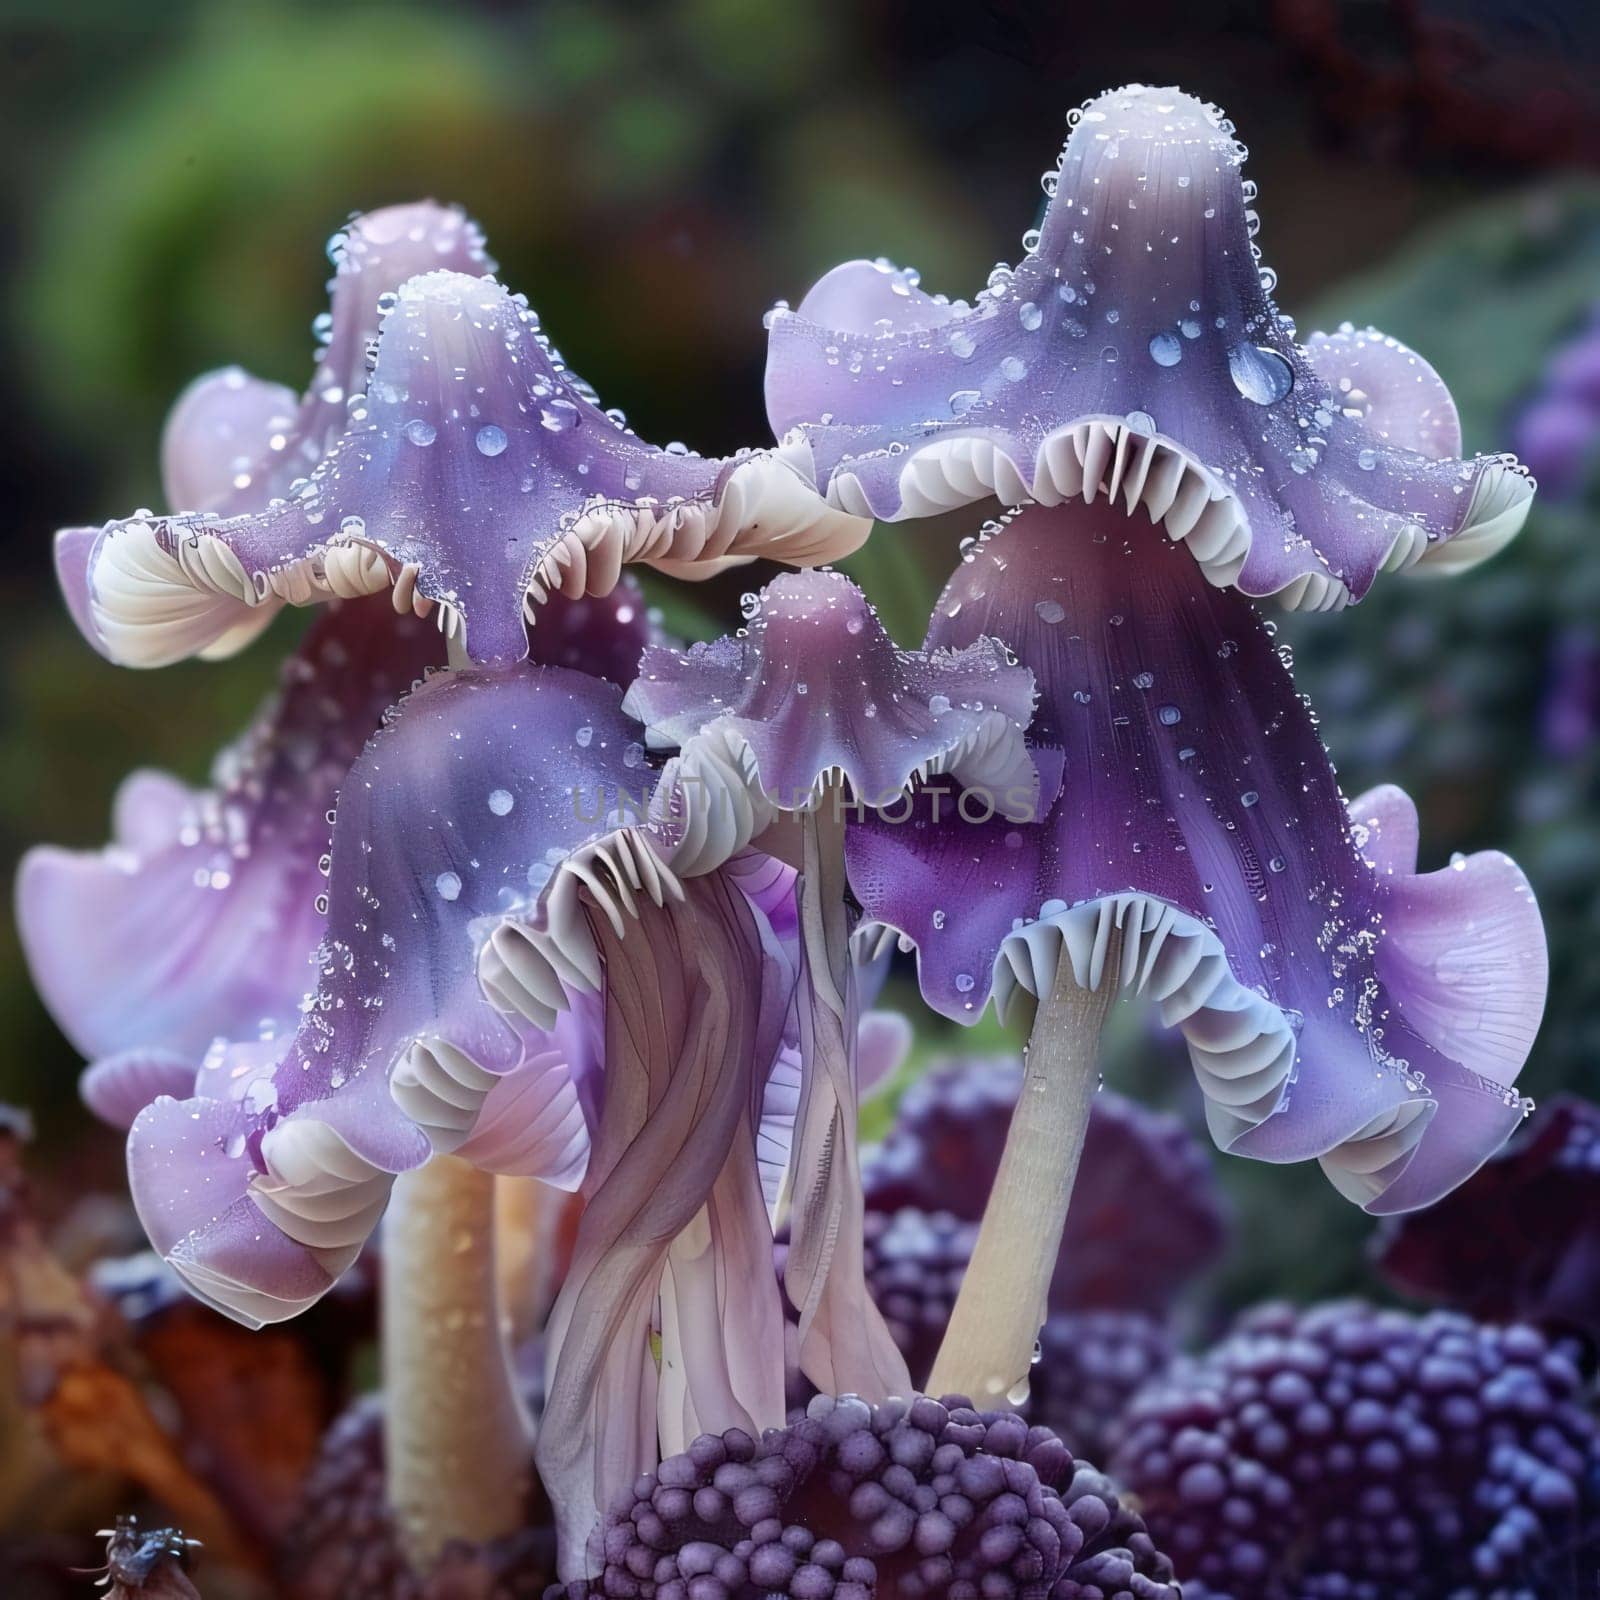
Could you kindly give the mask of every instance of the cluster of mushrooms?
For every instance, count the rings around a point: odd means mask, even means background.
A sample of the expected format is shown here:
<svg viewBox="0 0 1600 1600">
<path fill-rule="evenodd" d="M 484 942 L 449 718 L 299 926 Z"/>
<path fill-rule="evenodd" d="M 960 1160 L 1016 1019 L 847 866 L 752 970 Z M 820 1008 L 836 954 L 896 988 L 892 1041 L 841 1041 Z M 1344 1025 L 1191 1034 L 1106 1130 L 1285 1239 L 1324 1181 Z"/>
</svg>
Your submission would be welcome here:
<svg viewBox="0 0 1600 1600">
<path fill-rule="evenodd" d="M 1514 1084 L 1540 1021 L 1548 967 L 1537 907 L 1517 866 L 1492 852 L 1419 874 L 1416 808 L 1394 787 L 1346 800 L 1265 610 L 1355 604 L 1381 574 L 1450 575 L 1495 553 L 1519 530 L 1535 485 L 1507 456 L 1464 457 L 1451 396 L 1424 359 L 1372 329 L 1297 337 L 1260 262 L 1242 147 L 1220 112 L 1176 90 L 1129 86 L 1074 112 L 1039 226 L 970 301 L 931 294 L 886 261 L 849 261 L 770 316 L 765 406 L 777 444 L 718 459 L 646 444 L 573 373 L 461 212 L 423 203 L 357 216 L 332 242 L 331 308 L 305 396 L 227 368 L 195 382 L 168 421 L 161 465 L 171 508 L 59 534 L 57 564 L 71 613 L 94 648 L 130 668 L 233 654 L 287 606 L 318 607 L 256 727 L 223 754 L 205 792 L 144 771 L 123 786 L 105 851 L 34 850 L 18 884 L 20 923 L 40 994 L 86 1059 L 89 1107 L 126 1131 L 130 1189 L 150 1241 L 197 1298 L 252 1326 L 293 1318 L 327 1292 L 381 1226 L 386 1489 L 412 1563 L 516 1528 L 534 1469 L 554 1511 L 561 1580 L 619 1594 L 978 1592 L 957 1517 L 899 1500 L 886 1463 L 966 1484 L 951 1505 L 1029 1504 L 1015 1536 L 985 1525 L 1020 1593 L 1173 1594 L 1135 1516 L 1018 1420 L 1097 1085 L 1099 1031 L 1120 994 L 1142 993 L 1185 1039 L 1215 1143 L 1266 1162 L 1318 1161 L 1342 1194 L 1374 1214 L 1427 1207 L 1476 1171 L 1526 1114 Z M 878 986 L 895 953 L 913 954 L 924 1001 L 947 1018 L 1032 1017 L 1023 1080 L 963 1283 L 921 1390 L 867 1288 L 857 1111 Z M 972 506 L 973 533 L 915 651 L 896 645 L 859 587 L 827 565 L 913 521 Z M 523 1230 L 572 1220 L 563 1273 L 544 1315 L 537 1437 L 507 1354 L 506 1195 Z M 786 564 L 728 637 L 683 649 L 662 634 L 627 566 L 692 580 L 759 558 Z M 881 1503 L 870 1549 L 849 1550 L 796 1507 L 820 1461 Z M 658 1561 L 650 1530 L 676 1515 L 725 1528 Z M 797 1380 L 820 1398 L 784 1430 Z"/>
</svg>

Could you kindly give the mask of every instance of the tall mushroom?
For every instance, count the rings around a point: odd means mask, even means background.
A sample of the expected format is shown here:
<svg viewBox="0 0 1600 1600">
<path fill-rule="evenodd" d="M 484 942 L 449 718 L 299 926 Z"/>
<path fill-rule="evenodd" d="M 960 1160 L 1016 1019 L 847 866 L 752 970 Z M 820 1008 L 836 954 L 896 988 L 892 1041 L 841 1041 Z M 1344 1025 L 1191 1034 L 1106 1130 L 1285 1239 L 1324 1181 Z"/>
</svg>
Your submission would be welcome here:
<svg viewBox="0 0 1600 1600">
<path fill-rule="evenodd" d="M 928 647 L 957 647 L 981 635 L 1007 638 L 1034 674 L 1040 695 L 1030 735 L 1062 765 L 1061 793 L 1038 823 L 890 820 L 851 831 L 850 879 L 868 915 L 916 943 L 924 996 L 954 1019 L 974 1022 L 987 999 L 1034 1012 L 1025 1090 L 935 1382 L 999 1394 L 1026 1374 L 1061 1220 L 1040 1229 L 1040 1195 L 1061 1192 L 1097 1077 L 1095 1039 L 1106 1008 L 1119 989 L 1145 992 L 1186 1036 L 1213 1136 L 1222 1148 L 1275 1162 L 1317 1158 L 1340 1191 L 1375 1213 L 1426 1205 L 1470 1174 L 1515 1128 L 1526 1108 L 1512 1086 L 1538 1028 L 1547 972 L 1543 932 L 1527 881 L 1505 856 L 1485 852 L 1433 874 L 1416 874 L 1416 812 L 1397 789 L 1345 804 L 1314 724 L 1265 625 L 1244 596 L 1196 582 L 1191 556 L 1148 524 L 1102 506 L 1025 509 L 992 531 L 952 578 L 930 624 Z M 1031 1253 L 1026 1286 L 1013 1279 L 1024 1245 Z"/>
<path fill-rule="evenodd" d="M 755 1433 L 781 1424 L 784 1412 L 783 1330 L 759 1151 L 765 1094 L 792 1001 L 793 972 L 762 903 L 788 886 L 748 844 L 751 817 L 711 819 L 688 755 L 670 762 L 643 809 L 617 791 L 584 799 L 599 826 L 560 861 L 535 904 L 505 914 L 483 940 L 479 969 L 485 992 L 505 1013 L 548 1028 L 577 995 L 598 991 L 604 1003 L 604 1083 L 573 1257 L 547 1329 L 547 1395 L 537 1452 L 540 1474 L 556 1511 L 562 1577 L 579 1580 L 603 1559 L 591 1545 L 602 1512 L 636 1477 L 707 1429 L 737 1427 Z"/>
</svg>

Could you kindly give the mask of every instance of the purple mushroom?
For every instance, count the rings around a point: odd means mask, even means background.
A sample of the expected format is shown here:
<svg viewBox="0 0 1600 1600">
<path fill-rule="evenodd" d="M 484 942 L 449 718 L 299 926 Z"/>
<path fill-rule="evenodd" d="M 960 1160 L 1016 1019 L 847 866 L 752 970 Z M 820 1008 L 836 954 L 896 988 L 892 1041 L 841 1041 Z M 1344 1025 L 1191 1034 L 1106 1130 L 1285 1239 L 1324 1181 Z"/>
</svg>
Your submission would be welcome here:
<svg viewBox="0 0 1600 1600">
<path fill-rule="evenodd" d="M 773 817 L 791 814 L 801 833 L 794 857 L 801 862 L 799 909 L 803 983 L 799 1014 L 802 1062 L 786 1287 L 799 1313 L 799 1366 L 823 1392 L 882 1399 L 910 1388 L 906 1370 L 865 1289 L 862 1271 L 862 1209 L 856 1148 L 858 1002 L 844 880 L 846 815 L 849 807 L 892 807 L 914 779 L 946 775 L 961 789 L 961 802 L 1028 817 L 1037 808 L 1038 778 L 1021 738 L 1034 701 L 1031 676 L 991 640 L 975 639 L 959 649 L 912 652 L 897 649 L 859 588 L 837 572 L 814 572 L 780 578 L 762 592 L 740 634 L 680 652 L 662 646 L 646 652 L 627 702 L 655 744 L 715 756 L 726 793 L 708 796 L 708 805 Z"/>
<path fill-rule="evenodd" d="M 37 847 L 23 861 L 17 884 L 17 921 L 38 992 L 74 1046 L 97 1064 L 85 1081 L 85 1094 L 105 1119 L 125 1127 L 157 1090 L 192 1081 L 196 1064 L 215 1038 L 244 1039 L 291 1018 L 310 980 L 309 959 L 325 924 L 319 863 L 327 848 L 328 814 L 348 770 L 387 710 L 444 655 L 436 633 L 410 617 L 398 619 L 378 601 L 345 601 L 319 617 L 281 670 L 279 688 L 247 734 L 218 755 L 210 788 L 198 792 L 164 773 L 138 772 L 125 782 L 115 802 L 112 843 L 96 853 Z"/>
<path fill-rule="evenodd" d="M 1024 1375 L 1055 1253 L 1059 1217 L 1040 1203 L 1064 1208 L 1077 1136 L 1095 1080 L 1093 1039 L 1118 988 L 1145 992 L 1186 1035 L 1214 1138 L 1223 1148 L 1273 1161 L 1318 1158 L 1341 1191 L 1374 1212 L 1424 1206 L 1473 1172 L 1521 1120 L 1525 1106 L 1511 1087 L 1539 1023 L 1547 974 L 1543 933 L 1527 882 L 1505 857 L 1486 853 L 1430 875 L 1415 873 L 1416 813 L 1399 790 L 1381 790 L 1346 807 L 1308 711 L 1253 606 L 1238 593 L 1196 582 L 1191 558 L 1147 523 L 1096 507 L 1025 508 L 970 553 L 938 604 L 926 645 L 956 648 L 981 635 L 1005 638 L 1034 673 L 1040 695 L 1030 734 L 1062 767 L 1060 796 L 1037 823 L 943 821 L 857 827 L 849 840 L 850 880 L 867 914 L 915 942 L 925 997 L 956 1020 L 974 1021 L 992 991 L 999 1007 L 1036 1006 L 1026 1124 L 1016 1161 L 1007 1153 L 991 1204 L 997 1262 L 1016 1270 L 1018 1238 L 1035 1251 L 1025 1291 L 985 1282 L 981 1242 L 950 1332 L 963 1362 L 1002 1362 L 1007 1386 Z M 985 1330 L 1006 1305 L 1017 1309 L 1003 1357 Z M 998 1377 L 966 1365 L 958 1374 L 983 1394 Z"/>
<path fill-rule="evenodd" d="M 1521 527 L 1535 485 L 1507 456 L 1463 460 L 1457 411 L 1436 372 L 1393 338 L 1347 328 L 1299 344 L 1271 298 L 1276 276 L 1258 265 L 1253 185 L 1241 177 L 1245 151 L 1220 111 L 1175 89 L 1132 85 L 1092 99 L 1077 114 L 1057 168 L 1043 177 L 1048 203 L 1018 267 L 998 266 L 972 304 L 927 295 L 913 273 L 859 260 L 827 274 L 792 313 L 782 306 L 769 317 L 768 415 L 793 454 L 809 446 L 817 484 L 838 507 L 887 519 L 922 516 L 997 496 L 1003 504 L 1122 498 L 1189 548 L 1208 581 L 1305 609 L 1335 609 L 1364 595 L 1380 570 L 1458 571 L 1494 553 Z"/>
<path fill-rule="evenodd" d="M 331 307 L 315 324 L 320 343 L 312 380 L 303 398 L 232 366 L 197 378 L 179 398 L 166 421 L 162 447 L 162 479 L 171 511 L 229 517 L 258 513 L 295 491 L 342 436 L 367 387 L 370 350 L 403 282 L 437 269 L 484 275 L 495 270 L 477 226 L 459 210 L 424 201 L 356 216 L 328 242 L 335 273 L 328 286 Z M 70 610 L 87 638 L 109 658 L 135 665 L 157 665 L 195 653 L 209 659 L 232 654 L 256 637 L 280 607 L 278 597 L 227 606 L 216 594 L 162 588 L 160 554 L 148 552 L 150 565 L 124 574 L 125 604 L 106 604 L 91 582 L 99 529 L 67 528 L 57 536 L 56 563 Z M 358 586 L 323 586 L 321 595 L 362 593 Z"/>
<path fill-rule="evenodd" d="M 784 1393 L 782 1308 L 771 1272 L 772 1235 L 760 1155 L 769 1084 L 793 1001 L 794 970 L 768 914 L 792 915 L 792 874 L 748 846 L 750 814 L 727 827 L 707 809 L 702 771 L 688 752 L 666 764 L 653 793 L 617 782 L 574 791 L 574 811 L 591 819 L 587 839 L 549 858 L 555 868 L 533 902 L 508 909 L 489 925 L 478 956 L 482 989 L 507 1016 L 547 1029 L 577 995 L 600 993 L 604 1015 L 603 1080 L 573 1257 L 546 1331 L 547 1396 L 536 1453 L 555 1512 L 563 1578 L 582 1577 L 586 1540 L 615 1492 L 709 1426 L 761 1430 L 782 1422 Z"/>
<path fill-rule="evenodd" d="M 135 516 L 61 535 L 59 560 L 76 615 L 114 660 L 141 667 L 227 653 L 251 639 L 282 605 L 386 593 L 397 611 L 427 615 L 476 662 L 515 662 L 528 654 L 527 626 L 550 595 L 608 595 L 625 563 L 646 562 L 679 575 L 703 575 L 759 554 L 801 564 L 837 557 L 861 543 L 867 524 L 824 505 L 781 452 L 745 452 L 721 461 L 644 445 L 564 364 L 525 301 L 487 275 L 478 235 L 453 212 L 448 237 L 424 207 L 424 219 L 385 249 L 371 249 L 372 218 L 354 228 L 339 251 L 328 354 L 299 413 L 290 418 L 286 394 L 231 375 L 206 380 L 182 402 L 169 429 L 167 459 L 174 514 Z M 244 442 L 233 478 L 215 477 L 217 436 Z M 371 312 L 380 319 L 370 373 L 364 358 Z"/>
<path fill-rule="evenodd" d="M 1382 568 L 1452 572 L 1494 553 L 1522 524 L 1534 484 L 1508 457 L 1462 460 L 1456 409 L 1432 368 L 1392 339 L 1348 329 L 1298 345 L 1259 263 L 1242 146 L 1219 111 L 1175 90 L 1133 86 L 1098 97 L 1078 113 L 1023 262 L 996 270 L 974 304 L 932 297 L 887 264 L 848 263 L 769 321 L 768 417 L 792 454 L 809 447 L 816 484 L 842 509 L 906 519 L 989 499 L 1026 503 L 952 579 L 928 632 L 930 650 L 991 635 L 1013 648 L 1039 681 L 1032 742 L 1062 772 L 1058 798 L 1034 822 L 944 820 L 853 829 L 849 878 L 866 911 L 917 946 L 924 994 L 949 1015 L 973 1021 L 988 997 L 1036 1006 L 1028 1084 L 933 1384 L 996 1399 L 1026 1375 L 1094 1083 L 1094 1043 L 1118 987 L 1145 990 L 1186 1033 L 1219 1144 L 1273 1161 L 1319 1158 L 1343 1191 L 1375 1211 L 1424 1205 L 1473 1171 L 1523 1114 L 1511 1085 L 1538 1026 L 1546 977 L 1543 937 L 1525 880 L 1504 857 L 1479 856 L 1452 874 L 1414 874 L 1415 820 L 1402 796 L 1383 794 L 1352 824 L 1306 711 L 1245 597 L 1273 595 L 1292 608 L 1335 609 L 1362 596 Z"/>
</svg>

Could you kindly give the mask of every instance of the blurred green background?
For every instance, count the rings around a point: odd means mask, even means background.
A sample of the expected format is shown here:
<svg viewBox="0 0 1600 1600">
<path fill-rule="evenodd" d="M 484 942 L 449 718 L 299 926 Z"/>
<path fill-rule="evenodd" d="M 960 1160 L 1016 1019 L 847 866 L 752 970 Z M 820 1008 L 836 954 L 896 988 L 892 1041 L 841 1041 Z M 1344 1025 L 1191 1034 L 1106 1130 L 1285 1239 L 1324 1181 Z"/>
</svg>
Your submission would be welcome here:
<svg viewBox="0 0 1600 1600">
<path fill-rule="evenodd" d="M 140 674 L 109 668 L 78 641 L 57 601 L 48 558 L 51 529 L 159 503 L 155 447 L 166 405 L 194 373 L 232 360 L 292 386 L 305 381 L 327 265 L 321 245 L 350 211 L 428 195 L 462 203 L 483 224 L 507 282 L 527 293 L 569 360 L 648 437 L 715 452 L 764 441 L 762 311 L 844 257 L 883 254 L 920 268 L 927 287 L 969 294 L 1034 220 L 1070 106 L 1118 80 L 1174 81 L 1227 107 L 1251 148 L 1267 257 L 1301 326 L 1369 317 L 1425 352 L 1461 396 L 1470 447 L 1510 446 L 1553 358 L 1600 301 L 1600 204 L 1587 178 L 1600 152 L 1600 25 L 1588 3 L 1150 0 L 1138 7 L 908 0 L 706 0 L 421 6 L 177 3 L 155 7 L 8 4 L 0 8 L 0 400 L 6 542 L 0 849 L 8 865 L 35 840 L 86 846 L 103 841 L 114 784 L 133 765 L 162 765 L 195 780 L 273 678 L 277 633 L 231 663 Z M 1591 451 L 1507 558 L 1455 585 L 1391 584 L 1357 613 L 1290 630 L 1347 787 L 1400 780 L 1422 801 L 1428 865 L 1488 843 L 1518 852 L 1550 909 L 1557 984 L 1547 1033 L 1527 1077 L 1535 1095 L 1592 1077 L 1599 1041 L 1600 845 L 1587 667 L 1568 682 L 1600 607 Z M 91 1129 L 72 1092 L 79 1063 L 31 996 L 9 925 L 0 934 L 0 1097 L 32 1107 L 57 1185 L 119 1186 L 120 1141 Z M 1226 1163 L 1246 1211 L 1233 1294 L 1340 1287 L 1356 1272 L 1365 1220 L 1331 1198 L 1317 1173 L 1278 1174 Z M 894 628 L 913 640 L 963 527 L 881 530 L 858 565 Z M 1129 1027 L 1114 1071 L 1156 1096 L 1182 1095 L 1181 1060 Z M 749 578 L 670 599 L 683 626 L 725 626 Z M 1552 697 L 1577 695 L 1576 734 L 1549 739 Z M 1256 1199 L 1262 1185 L 1304 1220 L 1284 1231 Z"/>
</svg>

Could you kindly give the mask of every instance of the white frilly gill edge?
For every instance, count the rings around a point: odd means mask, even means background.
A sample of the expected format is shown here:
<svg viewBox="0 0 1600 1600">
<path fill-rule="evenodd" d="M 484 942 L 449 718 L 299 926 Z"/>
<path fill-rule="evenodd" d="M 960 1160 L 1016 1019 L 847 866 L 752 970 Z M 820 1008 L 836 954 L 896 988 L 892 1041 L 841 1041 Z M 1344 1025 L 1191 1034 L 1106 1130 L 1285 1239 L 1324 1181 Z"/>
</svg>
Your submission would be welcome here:
<svg viewBox="0 0 1600 1600">
<path fill-rule="evenodd" d="M 388 592 L 397 613 L 433 618 L 446 639 L 464 639 L 467 619 L 451 598 L 424 595 L 421 564 L 398 560 L 373 533 L 339 528 L 307 555 L 252 573 L 226 541 L 227 522 L 209 513 L 165 517 L 144 513 L 102 529 L 89 555 L 90 616 L 111 659 L 129 667 L 155 668 L 195 656 L 219 660 L 250 644 L 281 608 Z M 591 500 L 564 521 L 525 579 L 524 612 L 530 623 L 550 594 L 606 596 L 615 587 L 624 564 L 643 563 L 676 577 L 700 578 L 762 556 L 800 567 L 838 559 L 861 545 L 871 525 L 823 501 L 790 452 L 768 449 L 737 459 L 715 493 L 691 499 Z"/>
<path fill-rule="evenodd" d="M 309 1252 L 333 1281 L 351 1265 L 384 1212 L 396 1174 L 357 1152 L 339 1130 L 309 1111 L 284 1118 L 265 1133 L 259 1143 L 263 1170 L 251 1176 L 246 1194 L 270 1224 Z M 432 1154 L 452 1154 L 470 1141 L 490 1093 L 506 1074 L 488 1071 L 456 1045 L 436 1034 L 423 1034 L 408 1041 L 394 1057 L 387 1088 L 395 1104 L 426 1138 Z M 249 1313 L 263 1320 L 280 1320 L 305 1308 L 303 1304 L 277 1303 L 276 1315 L 262 1318 L 258 1292 L 206 1273 L 205 1293 L 238 1315 Z M 563 1058 L 544 1041 L 527 1041 L 519 1067 L 559 1068 Z M 192 1263 L 172 1263 L 193 1283 L 197 1277 Z"/>
<path fill-rule="evenodd" d="M 1235 978 L 1218 935 L 1191 915 L 1154 896 L 1132 891 L 1100 897 L 1071 906 L 1059 900 L 1044 902 L 1037 918 L 1004 939 L 994 961 L 992 996 L 1001 1021 L 1030 1018 L 1040 996 L 1050 993 L 1063 958 L 1080 988 L 1097 989 L 1105 982 L 1153 1001 L 1163 1024 L 1181 1031 L 1203 1099 L 1208 1130 L 1219 1149 L 1233 1153 L 1253 1130 L 1286 1109 L 1296 1070 L 1298 1035 L 1286 1011 Z M 1377 1116 L 1317 1157 L 1328 1178 L 1344 1197 L 1365 1207 L 1378 1198 L 1408 1165 L 1438 1104 L 1420 1093 Z M 856 936 L 872 949 L 898 937 L 902 948 L 913 947 L 909 937 L 886 923 L 863 923 Z M 1113 932 L 1120 932 L 1115 965 L 1109 960 Z"/>
<path fill-rule="evenodd" d="M 1253 536 L 1246 510 L 1220 477 L 1173 439 L 1135 426 L 1132 417 L 1086 416 L 1051 431 L 1037 447 L 1030 475 L 990 436 L 944 432 L 918 447 L 905 449 L 899 474 L 900 518 L 932 517 L 992 497 L 1009 506 L 1057 506 L 1078 498 L 1089 504 L 1102 492 L 1111 503 L 1122 497 L 1126 516 L 1140 509 L 1175 542 L 1183 542 L 1209 584 L 1223 589 L 1236 583 L 1250 550 Z M 1536 484 L 1512 457 L 1485 457 L 1460 527 L 1448 539 L 1433 538 L 1422 524 L 1391 514 L 1391 541 L 1379 570 L 1443 576 L 1466 570 L 1491 557 L 1514 538 L 1527 518 Z M 1337 611 L 1352 603 L 1352 595 L 1341 577 L 1325 571 L 1300 574 L 1270 597 L 1287 610 Z M 826 490 L 829 502 L 860 517 L 874 515 L 865 489 L 848 462 L 834 469 Z M 804 464 L 811 450 L 802 430 L 794 430 L 782 444 L 791 459 Z"/>
<path fill-rule="evenodd" d="M 564 526 L 561 538 L 541 557 L 530 578 L 525 609 L 531 622 L 538 605 L 557 591 L 570 598 L 610 592 L 625 564 L 645 564 L 671 577 L 698 580 L 763 557 L 794 567 L 819 566 L 842 558 L 861 546 L 871 529 L 871 519 L 854 515 L 821 498 L 813 486 L 809 447 L 790 446 L 750 453 L 735 463 L 718 493 L 704 497 L 630 501 L 593 497 Z"/>
<path fill-rule="evenodd" d="M 497 1010 L 548 1031 L 570 1003 L 570 993 L 599 992 L 603 981 L 602 960 L 589 923 L 586 903 L 603 915 L 619 940 L 641 913 L 641 900 L 658 907 L 684 896 L 681 879 L 708 874 L 727 863 L 767 829 L 777 817 L 756 780 L 745 744 L 709 733 L 665 763 L 644 816 L 613 816 L 598 833 L 559 862 L 532 905 L 499 917 L 479 948 L 478 978 L 486 997 Z"/>
</svg>

